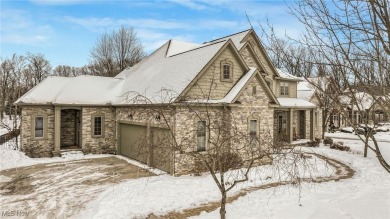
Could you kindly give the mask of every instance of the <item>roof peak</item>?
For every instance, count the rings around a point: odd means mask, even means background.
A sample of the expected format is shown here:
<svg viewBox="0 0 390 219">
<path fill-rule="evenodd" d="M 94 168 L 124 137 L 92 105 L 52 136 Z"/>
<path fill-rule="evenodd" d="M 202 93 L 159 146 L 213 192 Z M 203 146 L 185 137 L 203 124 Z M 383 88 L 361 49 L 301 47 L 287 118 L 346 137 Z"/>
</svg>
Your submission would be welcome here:
<svg viewBox="0 0 390 219">
<path fill-rule="evenodd" d="M 209 41 L 204 42 L 203 44 L 209 43 L 221 40 L 225 38 L 231 37 L 235 35 L 242 34 L 240 33 L 248 32 L 254 29 L 251 28 L 249 29 L 248 29 L 235 33 L 225 36 Z"/>
</svg>

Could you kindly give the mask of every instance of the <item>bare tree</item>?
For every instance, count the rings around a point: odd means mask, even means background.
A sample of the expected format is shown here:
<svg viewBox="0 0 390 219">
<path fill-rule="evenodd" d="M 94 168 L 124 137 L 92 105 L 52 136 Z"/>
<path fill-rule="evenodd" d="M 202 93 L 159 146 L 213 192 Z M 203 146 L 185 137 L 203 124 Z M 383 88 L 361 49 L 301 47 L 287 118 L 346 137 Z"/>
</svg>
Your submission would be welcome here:
<svg viewBox="0 0 390 219">
<path fill-rule="evenodd" d="M 53 71 L 53 75 L 65 77 L 73 77 L 77 76 L 82 75 L 82 72 L 81 68 L 64 65 L 58 65 Z"/>
<path fill-rule="evenodd" d="M 90 50 L 90 55 L 92 59 L 91 64 L 93 68 L 93 74 L 98 75 L 112 77 L 116 75 L 128 67 L 132 66 L 141 60 L 145 55 L 142 45 L 137 37 L 136 33 L 132 27 L 126 27 L 122 26 L 120 29 L 111 33 L 105 33 L 100 36 L 97 41 L 94 47 Z"/>
<path fill-rule="evenodd" d="M 52 68 L 49 61 L 45 58 L 43 54 L 36 54 L 28 53 L 26 59 L 28 63 L 26 72 L 24 73 L 31 75 L 27 76 L 31 81 L 33 87 L 42 81 L 50 74 L 51 74 Z"/>
<path fill-rule="evenodd" d="M 305 27 L 305 32 L 297 42 L 301 45 L 314 50 L 320 55 L 316 62 L 329 67 L 333 70 L 326 74 L 340 84 L 344 84 L 344 87 L 336 86 L 341 94 L 345 89 L 353 91 L 356 85 L 367 85 L 360 88 L 370 96 L 373 101 L 374 105 L 379 105 L 389 114 L 389 109 L 390 97 L 387 88 L 390 72 L 390 7 L 387 0 L 350 1 L 329 1 L 321 0 L 317 1 L 307 0 L 303 0 L 298 2 L 290 8 L 291 11 Z M 366 143 L 365 145 L 374 151 L 381 165 L 390 173 L 390 166 L 383 158 L 379 147 L 374 135 L 370 132 L 366 135 L 373 141 L 374 147 L 368 146 L 367 139 L 360 138 Z M 349 110 L 355 108 L 360 111 L 365 111 L 362 107 L 362 102 L 354 93 L 348 96 L 350 99 L 350 105 Z M 354 125 L 355 130 L 358 128 L 353 120 L 353 115 L 350 118 L 350 124 Z M 379 88 L 380 92 L 373 93 L 373 87 Z M 346 114 L 348 119 L 348 110 L 342 107 L 340 107 Z M 368 127 L 369 119 L 366 119 L 365 126 Z"/>
</svg>

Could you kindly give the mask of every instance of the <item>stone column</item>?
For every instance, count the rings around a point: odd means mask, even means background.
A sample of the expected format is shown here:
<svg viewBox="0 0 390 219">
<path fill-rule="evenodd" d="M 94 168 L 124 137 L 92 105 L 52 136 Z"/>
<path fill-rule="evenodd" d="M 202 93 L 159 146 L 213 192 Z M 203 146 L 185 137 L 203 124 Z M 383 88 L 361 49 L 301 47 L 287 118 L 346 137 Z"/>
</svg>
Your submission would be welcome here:
<svg viewBox="0 0 390 219">
<path fill-rule="evenodd" d="M 56 105 L 54 112 L 55 110 L 54 117 L 54 147 L 53 156 L 60 156 L 60 146 L 61 128 L 61 107 L 57 106 Z"/>
<path fill-rule="evenodd" d="M 315 126 L 314 115 L 314 110 L 313 108 L 310 112 L 310 140 L 312 140 L 313 142 L 314 138 L 314 130 Z"/>
<path fill-rule="evenodd" d="M 288 138 L 288 142 L 291 143 L 293 142 L 293 110 L 291 107 L 288 112 L 288 128 L 289 132 L 288 130 L 289 135 Z"/>
</svg>

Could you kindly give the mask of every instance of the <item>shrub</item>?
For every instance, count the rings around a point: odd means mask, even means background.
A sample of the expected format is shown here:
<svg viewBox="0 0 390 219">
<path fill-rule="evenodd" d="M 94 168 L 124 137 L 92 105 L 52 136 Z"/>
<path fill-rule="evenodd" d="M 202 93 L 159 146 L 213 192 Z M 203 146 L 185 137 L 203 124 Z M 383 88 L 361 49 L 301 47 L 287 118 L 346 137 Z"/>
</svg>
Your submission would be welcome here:
<svg viewBox="0 0 390 219">
<path fill-rule="evenodd" d="M 329 137 L 326 137 L 324 140 L 324 144 L 327 145 L 332 145 L 333 143 L 333 139 Z"/>
<path fill-rule="evenodd" d="M 342 151 L 350 151 L 350 147 L 342 145 L 345 143 L 341 142 L 336 142 L 338 143 L 332 143 L 330 147 L 332 149 L 334 149 Z"/>
</svg>

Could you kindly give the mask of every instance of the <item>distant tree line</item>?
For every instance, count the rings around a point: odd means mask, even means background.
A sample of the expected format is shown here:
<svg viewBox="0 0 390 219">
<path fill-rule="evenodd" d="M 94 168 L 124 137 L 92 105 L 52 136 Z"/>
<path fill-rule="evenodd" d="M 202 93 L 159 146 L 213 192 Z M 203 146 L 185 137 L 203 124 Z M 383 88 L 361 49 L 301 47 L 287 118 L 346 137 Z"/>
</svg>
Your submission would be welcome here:
<svg viewBox="0 0 390 219">
<path fill-rule="evenodd" d="M 14 114 L 17 110 L 13 105 L 14 102 L 32 88 L 49 76 L 75 77 L 81 75 L 89 75 L 113 77 L 127 68 L 132 66 L 146 56 L 142 45 L 138 38 L 136 33 L 132 27 L 126 27 L 122 26 L 119 30 L 115 30 L 110 33 L 105 33 L 100 36 L 96 42 L 94 47 L 90 50 L 90 63 L 81 67 L 77 67 L 65 65 L 59 65 L 54 68 L 51 66 L 50 61 L 46 59 L 44 54 L 37 54 L 29 53 L 22 55 L 15 54 L 11 57 L 0 58 L 0 120 L 2 120 L 5 114 L 9 115 Z"/>
</svg>

